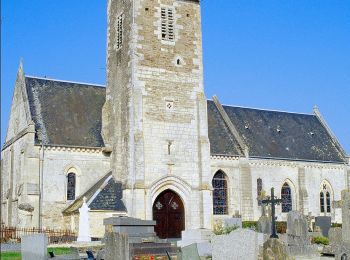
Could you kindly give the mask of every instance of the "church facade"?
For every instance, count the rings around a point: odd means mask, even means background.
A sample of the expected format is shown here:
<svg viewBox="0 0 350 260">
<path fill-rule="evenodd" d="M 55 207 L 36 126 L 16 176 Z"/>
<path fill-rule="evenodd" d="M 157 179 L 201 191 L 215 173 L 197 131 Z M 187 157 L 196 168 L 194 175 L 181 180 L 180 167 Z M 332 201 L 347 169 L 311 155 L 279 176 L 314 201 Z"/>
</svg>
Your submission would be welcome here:
<svg viewBox="0 0 350 260">
<path fill-rule="evenodd" d="M 126 215 L 143 219 L 157 220 L 156 233 L 162 238 L 179 237 L 183 229 L 211 228 L 216 220 L 241 215 L 244 220 L 257 220 L 261 214 L 261 201 L 273 186 L 277 196 L 284 200 L 277 210 L 278 220 L 285 220 L 288 211 L 297 210 L 314 216 L 330 215 L 333 222 L 341 223 L 341 211 L 333 207 L 333 201 L 340 200 L 340 191 L 350 188 L 350 160 L 316 107 L 311 115 L 222 105 L 218 99 L 207 100 L 204 92 L 203 79 L 200 4 L 195 0 L 136 0 L 130 1 L 108 0 L 107 57 L 107 87 L 102 86 L 36 77 L 25 75 L 21 64 L 18 71 L 6 140 L 2 148 L 1 170 L 2 192 L 1 196 L 2 222 L 8 226 L 78 228 L 78 211 L 85 197 L 90 210 L 90 223 L 92 236 L 103 237 L 103 218 L 114 215 Z"/>
</svg>

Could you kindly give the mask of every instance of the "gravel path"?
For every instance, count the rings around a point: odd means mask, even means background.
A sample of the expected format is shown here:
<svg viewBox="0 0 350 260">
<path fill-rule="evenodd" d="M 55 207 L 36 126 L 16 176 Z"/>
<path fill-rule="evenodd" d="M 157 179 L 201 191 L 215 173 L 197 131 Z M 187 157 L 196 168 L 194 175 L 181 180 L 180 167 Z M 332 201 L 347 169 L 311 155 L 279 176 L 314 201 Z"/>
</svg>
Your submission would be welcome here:
<svg viewBox="0 0 350 260">
<path fill-rule="evenodd" d="M 0 244 L 1 246 L 1 252 L 7 252 L 11 251 L 13 252 L 17 252 L 21 251 L 21 244 L 19 243 L 2 243 Z"/>
</svg>

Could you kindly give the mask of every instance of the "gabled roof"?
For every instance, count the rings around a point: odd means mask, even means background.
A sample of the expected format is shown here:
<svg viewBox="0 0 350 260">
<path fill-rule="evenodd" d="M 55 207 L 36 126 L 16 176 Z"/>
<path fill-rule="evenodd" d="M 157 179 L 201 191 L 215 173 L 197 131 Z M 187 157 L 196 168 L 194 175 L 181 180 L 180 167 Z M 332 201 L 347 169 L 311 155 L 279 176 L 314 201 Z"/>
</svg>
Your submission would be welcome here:
<svg viewBox="0 0 350 260">
<path fill-rule="evenodd" d="M 227 116 L 225 121 L 216 104 L 209 99 L 207 103 L 208 121 L 208 132 L 210 143 L 211 155 L 244 156 L 242 142 L 248 147 L 249 157 L 269 158 L 342 163 L 346 163 L 346 156 L 338 142 L 332 136 L 316 115 L 310 114 L 300 114 L 223 105 L 222 109 Z M 101 134 L 101 122 L 102 107 L 105 101 L 105 93 L 106 89 L 102 86 L 83 83 L 78 83 L 26 76 L 25 81 L 31 114 L 37 130 L 36 143 L 40 144 L 42 139 L 45 144 L 52 145 L 78 146 L 85 147 L 103 147 L 104 143 Z M 232 125 L 236 131 L 233 135 Z M 227 120 L 231 125 L 229 128 Z"/>
<path fill-rule="evenodd" d="M 65 209 L 63 210 L 63 214 L 70 214 L 78 212 L 79 208 L 83 205 L 84 197 L 86 198 L 87 204 L 90 210 L 103 210 L 112 211 L 125 212 L 126 208 L 122 200 L 122 187 L 120 182 L 116 182 L 112 175 L 110 171 L 103 177 L 99 180 L 90 188 L 83 194 L 81 195 L 75 200 Z"/>
<path fill-rule="evenodd" d="M 346 157 L 341 148 L 322 124 L 316 115 L 264 110 L 238 107 L 224 105 L 223 108 L 249 150 L 249 157 L 272 158 L 312 161 L 333 162 L 337 162 L 341 163 L 346 162 Z"/>
<path fill-rule="evenodd" d="M 104 146 L 103 140 L 101 134 L 101 117 L 102 107 L 105 101 L 105 89 L 104 87 L 82 83 L 67 82 L 26 76 L 25 81 L 28 97 L 31 115 L 38 133 L 35 140 L 36 144 L 41 144 L 41 141 L 48 145 L 59 145 L 91 147 L 100 147 Z"/>
</svg>

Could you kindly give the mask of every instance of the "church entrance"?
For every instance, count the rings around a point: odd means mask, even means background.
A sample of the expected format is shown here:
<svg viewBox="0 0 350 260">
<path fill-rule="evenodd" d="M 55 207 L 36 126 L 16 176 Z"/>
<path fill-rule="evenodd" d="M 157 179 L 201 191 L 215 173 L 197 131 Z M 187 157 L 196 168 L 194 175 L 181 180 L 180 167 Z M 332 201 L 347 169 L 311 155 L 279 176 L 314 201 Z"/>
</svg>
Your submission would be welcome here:
<svg viewBox="0 0 350 260">
<path fill-rule="evenodd" d="M 171 190 L 165 190 L 157 197 L 153 205 L 153 218 L 156 222 L 155 231 L 158 237 L 163 239 L 166 238 L 181 238 L 181 233 L 185 228 L 185 222 L 184 207 L 181 199 L 176 193 Z"/>
</svg>

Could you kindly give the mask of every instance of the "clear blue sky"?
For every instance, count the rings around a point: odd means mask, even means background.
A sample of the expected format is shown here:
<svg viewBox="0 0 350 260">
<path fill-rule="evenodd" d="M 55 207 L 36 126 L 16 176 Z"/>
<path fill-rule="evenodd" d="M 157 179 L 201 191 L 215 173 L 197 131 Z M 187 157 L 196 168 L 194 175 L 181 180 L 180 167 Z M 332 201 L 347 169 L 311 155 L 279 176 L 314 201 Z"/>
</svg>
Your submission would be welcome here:
<svg viewBox="0 0 350 260">
<path fill-rule="evenodd" d="M 216 93 L 222 103 L 243 106 L 298 112 L 311 113 L 313 106 L 317 105 L 329 125 L 347 152 L 350 152 L 350 0 L 265 0 L 202 0 L 202 19 L 205 87 L 208 99 Z M 25 74 L 69 80 L 105 84 L 106 10 L 106 0 L 37 0 L 33 1 L 21 0 L 2 1 L 1 100 L 1 143 L 4 141 L 17 67 L 21 56 L 24 61 Z"/>
</svg>

